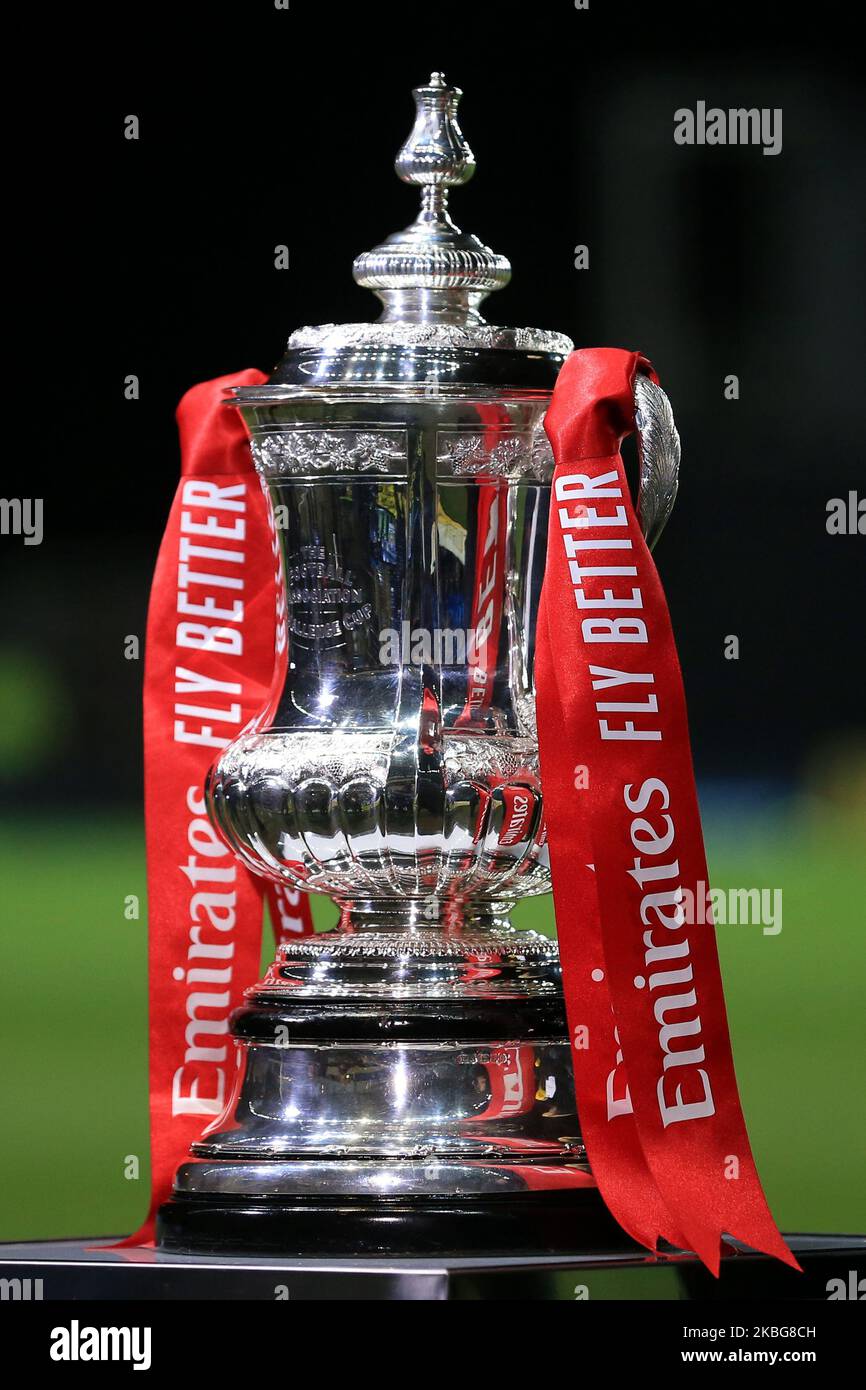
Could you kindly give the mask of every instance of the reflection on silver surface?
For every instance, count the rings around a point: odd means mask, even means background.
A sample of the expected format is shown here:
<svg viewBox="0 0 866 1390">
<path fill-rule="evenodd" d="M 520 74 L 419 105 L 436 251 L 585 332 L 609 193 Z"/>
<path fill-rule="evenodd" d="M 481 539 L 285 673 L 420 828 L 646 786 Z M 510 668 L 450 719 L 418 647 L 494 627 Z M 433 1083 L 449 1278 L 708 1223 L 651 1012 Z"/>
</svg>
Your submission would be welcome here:
<svg viewBox="0 0 866 1390">
<path fill-rule="evenodd" d="M 669 401 L 664 391 L 647 377 L 639 375 L 635 381 L 635 399 L 637 434 L 640 462 L 640 478 L 638 502 L 638 517 L 650 548 L 654 547 L 671 513 L 677 494 L 681 453 L 680 440 Z"/>
<path fill-rule="evenodd" d="M 206 1161 L 184 1164 L 177 1175 L 176 1190 L 178 1194 L 248 1198 L 258 1194 L 286 1199 L 320 1197 L 332 1200 L 343 1198 L 434 1198 L 438 1196 L 460 1199 L 522 1193 L 531 1190 L 533 1174 L 547 1165 L 549 1159 L 532 1164 L 496 1163 L 488 1159 L 446 1159 L 436 1156 L 420 1163 L 410 1158 L 387 1165 L 359 1160 L 330 1159 L 327 1165 L 295 1159 L 290 1162 L 249 1162 L 242 1158 L 210 1164 Z M 587 1170 L 579 1163 L 564 1164 L 560 1161 L 564 1186 L 580 1186 L 580 1175 Z"/>
<path fill-rule="evenodd" d="M 287 585 L 290 667 L 271 719 L 233 744 L 218 763 L 208 788 L 214 817 L 231 844 L 252 867 L 304 887 L 344 897 L 489 896 L 516 884 L 515 896 L 547 891 L 550 884 L 543 856 L 532 676 L 534 628 L 542 577 L 550 482 L 485 476 L 483 461 L 501 447 L 501 428 L 480 426 L 473 402 L 440 403 L 424 399 L 400 402 L 411 466 L 407 480 L 323 479 L 315 484 L 267 474 L 273 502 L 284 522 L 280 534 Z M 496 407 L 529 457 L 544 403 L 533 399 Z M 453 423 L 449 440 L 472 439 L 476 471 L 471 477 L 439 475 L 443 426 Z M 532 805 L 520 838 L 501 843 L 506 810 L 517 794 Z M 328 404 L 330 419 L 360 416 L 373 434 L 370 405 L 343 400 Z M 480 664 L 472 665 L 472 643 L 488 611 L 496 623 Z M 292 406 L 269 409 L 293 436 Z M 485 687 L 473 702 L 478 676 Z"/>
<path fill-rule="evenodd" d="M 443 1156 L 496 1157 L 509 1161 L 583 1155 L 575 1128 L 567 1044 L 542 1040 L 529 1044 L 475 1044 L 456 1041 L 452 1044 L 330 1043 L 318 1046 L 245 1044 L 247 1055 L 233 1106 L 233 1120 L 242 1127 L 206 1133 L 193 1147 L 198 1156 L 277 1158 L 316 1156 L 383 1158 Z"/>
</svg>

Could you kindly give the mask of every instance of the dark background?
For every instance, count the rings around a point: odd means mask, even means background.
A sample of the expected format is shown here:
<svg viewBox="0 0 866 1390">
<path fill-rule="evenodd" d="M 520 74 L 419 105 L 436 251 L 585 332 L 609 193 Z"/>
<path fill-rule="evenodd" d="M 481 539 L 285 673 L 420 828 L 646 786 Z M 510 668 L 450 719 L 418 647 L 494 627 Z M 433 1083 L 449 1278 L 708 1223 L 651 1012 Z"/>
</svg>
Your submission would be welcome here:
<svg viewBox="0 0 866 1390">
<path fill-rule="evenodd" d="M 139 707 L 142 663 L 123 659 L 123 637 L 143 633 L 149 578 L 179 469 L 173 407 L 192 382 L 254 364 L 269 369 L 296 325 L 376 317 L 377 301 L 351 281 L 352 257 L 413 219 L 418 195 L 397 180 L 390 162 L 412 123 L 411 88 L 437 67 L 465 91 L 460 120 L 479 162 L 475 180 L 452 196 L 454 219 L 512 259 L 513 284 L 486 302 L 490 320 L 560 329 L 581 345 L 638 346 L 653 358 L 674 405 L 684 446 L 681 498 L 658 552 L 686 675 L 699 777 L 742 775 L 784 788 L 863 725 L 863 689 L 858 679 L 864 539 L 826 533 L 826 502 L 863 486 L 860 343 L 863 215 L 863 125 L 854 41 L 826 6 L 806 30 L 787 7 L 630 5 L 594 0 L 588 13 L 558 3 L 331 6 L 294 0 L 288 13 L 260 3 L 123 10 L 47 28 L 16 154 L 37 187 L 19 206 L 24 245 L 10 277 L 26 286 L 31 353 L 14 416 L 26 428 L 24 463 L 11 468 L 3 493 L 45 495 L 45 542 L 38 548 L 3 538 L 5 607 L 0 665 L 11 803 L 41 802 L 46 768 L 62 802 L 137 803 L 140 796 Z M 783 107 L 783 153 L 770 158 L 754 147 L 679 147 L 673 142 L 673 111 L 703 99 L 711 106 Z M 273 268 L 275 244 L 290 245 L 291 270 Z M 141 400 L 123 400 L 126 374 L 140 376 Z M 573 269 L 575 244 L 590 246 L 590 270 Z M 123 118 L 139 115 L 141 140 L 124 140 Z M 726 374 L 740 377 L 740 401 L 723 399 Z M 728 634 L 740 637 L 740 661 L 722 656 Z"/>
</svg>

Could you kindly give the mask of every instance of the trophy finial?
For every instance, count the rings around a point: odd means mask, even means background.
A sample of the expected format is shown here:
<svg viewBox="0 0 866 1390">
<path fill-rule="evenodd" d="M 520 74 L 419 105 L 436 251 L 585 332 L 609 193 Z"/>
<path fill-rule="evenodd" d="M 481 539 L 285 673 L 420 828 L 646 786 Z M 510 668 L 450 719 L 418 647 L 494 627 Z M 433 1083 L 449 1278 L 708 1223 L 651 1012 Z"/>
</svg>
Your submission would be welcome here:
<svg viewBox="0 0 866 1390">
<path fill-rule="evenodd" d="M 461 232 L 448 213 L 449 188 L 466 183 L 475 172 L 475 158 L 460 129 L 456 114 L 462 91 L 449 85 L 441 72 L 433 71 L 428 83 L 413 90 L 417 114 L 411 133 L 398 152 L 394 167 L 402 181 L 421 188 L 422 206 L 415 221 L 403 231 L 390 236 L 376 248 L 357 257 L 352 272 L 357 283 L 373 290 L 385 305 L 381 321 L 440 322 L 462 325 L 484 323 L 477 306 L 488 293 L 509 283 L 511 265 L 473 235 Z"/>
<path fill-rule="evenodd" d="M 397 155 L 395 167 L 400 178 L 411 184 L 444 188 L 463 184 L 471 178 L 475 170 L 475 158 L 458 125 L 456 110 L 462 95 L 461 89 L 449 87 L 442 73 L 433 71 L 427 85 L 413 89 L 417 115 L 412 131 Z"/>
</svg>

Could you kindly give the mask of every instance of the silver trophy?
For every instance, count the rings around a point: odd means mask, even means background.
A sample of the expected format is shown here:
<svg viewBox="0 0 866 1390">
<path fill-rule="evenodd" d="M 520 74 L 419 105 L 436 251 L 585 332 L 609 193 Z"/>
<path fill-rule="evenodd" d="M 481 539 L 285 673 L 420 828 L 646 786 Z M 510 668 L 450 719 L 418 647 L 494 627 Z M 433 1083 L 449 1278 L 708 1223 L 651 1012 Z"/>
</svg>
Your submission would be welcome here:
<svg viewBox="0 0 866 1390">
<path fill-rule="evenodd" d="M 544 569 L 553 457 L 542 424 L 557 374 L 573 343 L 559 333 L 488 325 L 478 305 L 510 279 L 510 263 L 454 224 L 448 212 L 449 189 L 470 179 L 476 163 L 456 121 L 460 93 L 436 73 L 414 92 L 417 120 L 395 163 L 399 177 L 422 190 L 416 221 L 355 261 L 354 279 L 375 292 L 385 308 L 378 322 L 299 329 L 267 385 L 233 392 L 250 432 L 255 463 L 268 486 L 282 548 L 287 604 L 289 667 L 276 709 L 228 747 L 211 770 L 206 796 L 213 821 L 247 867 L 296 889 L 331 895 L 341 910 L 338 928 L 284 947 L 231 1023 L 239 1054 L 236 1084 L 224 1114 L 195 1144 L 158 1219 L 159 1242 L 174 1249 L 319 1253 L 552 1249 L 580 1242 L 589 1222 L 606 1219 L 590 1186 L 575 1104 L 556 942 L 508 923 L 515 902 L 550 891 L 534 707 L 534 632 Z M 679 448 L 667 399 L 643 377 L 637 382 L 641 522 L 651 542 L 660 533 L 675 498 Z"/>
</svg>

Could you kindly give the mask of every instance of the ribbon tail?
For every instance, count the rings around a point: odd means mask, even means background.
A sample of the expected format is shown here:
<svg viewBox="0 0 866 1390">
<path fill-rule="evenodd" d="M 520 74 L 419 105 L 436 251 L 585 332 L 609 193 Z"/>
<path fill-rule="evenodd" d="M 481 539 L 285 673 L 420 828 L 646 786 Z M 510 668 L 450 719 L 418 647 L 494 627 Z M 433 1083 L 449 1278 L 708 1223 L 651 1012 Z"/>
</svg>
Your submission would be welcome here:
<svg viewBox="0 0 866 1390">
<path fill-rule="evenodd" d="M 581 1124 L 600 1189 L 617 1220 L 648 1245 L 654 1232 L 695 1253 L 717 1274 L 722 1236 L 738 1234 L 749 1245 L 797 1267 L 767 1208 L 750 1150 L 735 1077 L 713 924 L 690 922 L 685 908 L 708 878 L 689 742 L 684 692 L 666 598 L 635 513 L 620 451 L 621 440 L 635 429 L 633 383 L 636 371 L 652 371 L 640 354 L 598 348 L 572 354 L 560 373 L 545 423 L 555 457 L 537 672 L 537 717 L 554 893 Z M 592 860 L 594 894 L 580 867 Z M 589 1034 L 586 1052 L 575 1045 L 576 1030 Z"/>
<path fill-rule="evenodd" d="M 170 1196 L 175 1172 L 206 1125 L 217 1123 L 230 1101 L 231 1051 L 227 1019 L 259 972 L 264 884 L 245 868 L 218 837 L 207 817 L 203 786 L 212 759 L 258 714 L 271 686 L 275 660 L 276 593 L 272 521 L 252 461 L 242 418 L 223 404 L 227 385 L 262 383 L 265 375 L 252 370 L 192 387 L 177 410 L 183 468 L 156 564 L 148 614 L 143 700 L 148 909 L 151 1195 L 148 1214 L 141 1228 L 116 1248 L 145 1247 L 154 1242 L 157 1208 Z M 195 978 L 204 948 L 218 951 L 223 977 L 203 1007 Z M 202 1049 L 201 1035 L 219 1035 L 219 1046 Z"/>
</svg>

